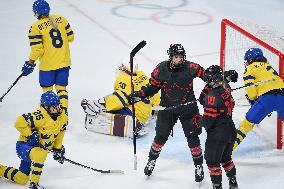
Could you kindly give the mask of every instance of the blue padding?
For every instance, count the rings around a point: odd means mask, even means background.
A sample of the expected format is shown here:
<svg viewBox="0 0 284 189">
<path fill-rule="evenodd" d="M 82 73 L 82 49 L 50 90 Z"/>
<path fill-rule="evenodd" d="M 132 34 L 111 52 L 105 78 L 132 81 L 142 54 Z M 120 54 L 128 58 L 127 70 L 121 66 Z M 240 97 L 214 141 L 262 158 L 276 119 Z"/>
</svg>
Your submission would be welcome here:
<svg viewBox="0 0 284 189">
<path fill-rule="evenodd" d="M 19 158 L 24 161 L 29 162 L 31 162 L 31 160 L 29 156 L 31 149 L 35 147 L 28 144 L 30 143 L 18 141 L 16 144 L 16 152 Z"/>
<path fill-rule="evenodd" d="M 63 67 L 65 68 L 56 69 L 58 70 L 44 71 L 40 70 L 39 75 L 39 82 L 42 87 L 47 87 L 55 85 L 65 86 L 69 85 L 68 84 L 69 73 L 70 67 Z"/>
<path fill-rule="evenodd" d="M 261 96 L 257 99 L 257 101 L 249 110 L 246 115 L 246 117 L 251 123 L 258 124 L 270 113 L 276 110 L 283 121 L 284 115 L 284 96 L 282 95 L 266 94 Z"/>
<path fill-rule="evenodd" d="M 128 115 L 130 115 L 131 117 L 132 113 L 131 110 L 129 108 L 125 107 L 119 110 L 111 111 L 108 112 L 115 114 Z"/>
<path fill-rule="evenodd" d="M 31 170 L 31 162 L 24 161 L 22 160 L 20 165 L 19 170 L 23 173 L 27 175 L 29 175 Z"/>
</svg>

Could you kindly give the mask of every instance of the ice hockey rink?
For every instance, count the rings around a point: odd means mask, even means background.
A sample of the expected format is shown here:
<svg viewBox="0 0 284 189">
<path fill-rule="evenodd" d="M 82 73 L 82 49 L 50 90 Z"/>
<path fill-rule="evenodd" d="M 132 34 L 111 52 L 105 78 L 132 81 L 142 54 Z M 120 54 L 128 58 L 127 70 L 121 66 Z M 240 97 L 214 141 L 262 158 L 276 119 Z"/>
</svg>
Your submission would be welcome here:
<svg viewBox="0 0 284 189">
<path fill-rule="evenodd" d="M 222 18 L 251 20 L 256 23 L 271 26 L 277 29 L 280 33 L 284 34 L 284 1 L 280 0 L 238 0 L 194 0 L 48 0 L 51 8 L 51 14 L 60 14 L 67 18 L 75 34 L 75 41 L 71 45 L 72 68 L 70 72 L 69 85 L 69 123 L 64 142 L 67 158 L 98 169 L 119 169 L 125 171 L 125 175 L 101 174 L 67 163 L 62 165 L 53 160 L 51 155 L 46 161 L 40 184 L 49 189 L 109 189 L 113 188 L 126 189 L 144 189 L 199 188 L 203 189 L 212 188 L 208 170 L 204 162 L 205 178 L 202 185 L 198 187 L 194 181 L 194 167 L 186 141 L 179 122 L 174 128 L 173 137 L 170 137 L 163 150 L 150 179 L 146 179 L 143 172 L 144 167 L 147 161 L 148 152 L 154 136 L 155 119 L 151 120 L 149 126 L 149 134 L 137 140 L 138 171 L 133 170 L 133 147 L 131 139 L 115 137 L 88 132 L 84 127 L 84 113 L 80 106 L 81 98 L 96 99 L 112 93 L 116 67 L 127 59 L 131 50 L 142 40 L 146 40 L 147 44 L 135 57 L 134 62 L 138 64 L 139 68 L 149 74 L 159 62 L 168 58 L 166 51 L 171 43 L 181 43 L 185 48 L 187 55 L 187 59 L 198 63 L 206 68 L 213 64 L 219 64 L 220 38 L 220 26 Z M 276 150 L 276 113 L 271 116 L 253 130 L 234 153 L 233 158 L 236 165 L 238 182 L 241 189 L 254 188 L 264 189 L 269 188 L 284 189 L 284 155 L 283 151 Z M 4 94 L 9 87 L 19 75 L 23 64 L 28 58 L 30 48 L 27 35 L 30 27 L 36 20 L 33 16 L 32 8 L 33 0 L 0 0 L 0 95 Z M 15 151 L 15 144 L 19 135 L 14 126 L 15 119 L 21 114 L 33 111 L 39 104 L 41 89 L 38 83 L 38 66 L 33 73 L 27 77 L 22 78 L 0 104 L 0 164 L 18 167 L 20 162 Z M 243 119 L 248 108 L 246 100 L 237 100 L 233 115 L 236 126 Z M 29 187 L 14 184 L 0 177 L 0 189 L 19 189 Z M 200 93 L 204 85 L 200 79 L 196 79 L 193 84 L 196 95 Z M 223 188 L 229 188 L 227 179 L 223 171 Z M 206 135 L 205 129 L 201 136 L 201 142 L 204 147 Z"/>
</svg>

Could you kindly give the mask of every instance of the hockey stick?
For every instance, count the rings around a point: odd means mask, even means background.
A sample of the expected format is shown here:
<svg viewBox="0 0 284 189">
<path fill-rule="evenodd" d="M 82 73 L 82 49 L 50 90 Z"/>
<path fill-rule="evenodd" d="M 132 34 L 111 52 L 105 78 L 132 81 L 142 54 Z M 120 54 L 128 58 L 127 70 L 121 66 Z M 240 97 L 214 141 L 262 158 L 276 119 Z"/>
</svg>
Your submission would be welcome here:
<svg viewBox="0 0 284 189">
<path fill-rule="evenodd" d="M 146 41 L 144 40 L 143 40 L 131 51 L 130 56 L 130 62 L 131 78 L 131 92 L 133 95 L 134 91 L 133 76 L 133 59 L 137 52 L 141 49 L 146 45 Z M 137 163 L 136 146 L 136 138 L 137 136 L 136 131 L 136 127 L 135 122 L 136 124 L 135 117 L 135 107 L 133 102 L 132 104 L 132 111 L 133 129 L 133 137 L 134 155 L 134 170 L 137 170 Z"/>
<path fill-rule="evenodd" d="M 64 161 L 66 161 L 74 165 L 76 165 L 84 168 L 87 169 L 94 170 L 92 171 L 99 172 L 105 174 L 109 173 L 124 174 L 124 171 L 120 170 L 102 170 L 93 168 L 79 163 L 74 161 L 67 158 L 64 158 Z M 54 154 L 54 151 L 52 150 L 47 149 L 47 148 L 40 144 L 39 143 L 39 147 L 42 148 L 47 151 L 53 154 Z"/>
<path fill-rule="evenodd" d="M 191 101 L 186 103 L 173 106 L 167 107 L 159 106 L 155 106 L 151 109 L 157 111 L 162 110 L 167 111 L 171 110 L 184 106 L 194 103 L 200 100 L 193 100 L 195 101 Z"/>
<path fill-rule="evenodd" d="M 89 169 L 93 171 L 98 172 L 105 174 L 113 173 L 116 174 L 124 174 L 124 171 L 120 170 L 102 170 L 93 168 L 79 163 L 69 159 L 65 158 L 65 162 L 66 161 L 74 165 L 76 165 L 82 167 L 86 169 Z"/>
<path fill-rule="evenodd" d="M 0 99 L 0 101 L 1 103 L 3 99 L 9 92 L 16 84 L 20 79 L 23 75 L 23 72 L 22 74 L 17 77 L 17 78 L 13 83 L 8 89 L 6 93 L 4 93 Z"/>
<path fill-rule="evenodd" d="M 174 109 L 180 107 L 190 104 L 194 103 L 200 100 L 193 100 L 195 101 L 191 101 L 186 103 L 173 106 L 170 107 L 156 106 L 153 107 L 152 110 L 162 110 L 166 111 Z M 232 89 L 231 90 L 231 91 L 235 91 L 240 89 L 247 88 L 253 86 L 257 86 L 264 83 L 276 80 L 274 78 L 272 79 L 266 80 L 250 84 L 251 85 L 246 85 Z"/>
<path fill-rule="evenodd" d="M 232 89 L 230 90 L 233 91 L 241 89 L 246 88 L 253 86 L 257 86 L 264 83 L 272 81 L 275 81 L 275 78 L 273 78 L 271 79 L 265 80 L 250 84 L 251 85 L 246 85 Z"/>
</svg>

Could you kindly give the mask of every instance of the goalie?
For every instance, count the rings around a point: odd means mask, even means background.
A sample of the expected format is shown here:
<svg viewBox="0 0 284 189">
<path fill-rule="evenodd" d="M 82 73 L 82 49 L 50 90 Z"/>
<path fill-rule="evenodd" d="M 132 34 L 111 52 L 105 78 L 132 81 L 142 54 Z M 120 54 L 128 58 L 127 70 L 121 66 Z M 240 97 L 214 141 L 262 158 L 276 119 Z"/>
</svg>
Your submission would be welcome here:
<svg viewBox="0 0 284 189">
<path fill-rule="evenodd" d="M 114 92 L 111 94 L 97 100 L 90 100 L 84 99 L 81 101 L 81 105 L 86 114 L 85 125 L 86 129 L 94 132 L 99 133 L 116 136 L 125 137 L 133 137 L 132 107 L 129 103 L 129 94 L 131 94 L 131 74 L 130 69 L 123 64 L 118 67 L 118 75 L 114 84 Z M 135 104 L 136 126 L 136 132 L 138 137 L 146 134 L 147 132 L 145 126 L 151 116 L 151 107 L 159 105 L 160 101 L 160 96 L 161 95 L 157 94 L 153 96 Z M 149 79 L 143 71 L 138 71 L 136 65 L 133 76 L 134 91 L 139 91 L 143 85 L 144 86 L 149 83 Z"/>
</svg>

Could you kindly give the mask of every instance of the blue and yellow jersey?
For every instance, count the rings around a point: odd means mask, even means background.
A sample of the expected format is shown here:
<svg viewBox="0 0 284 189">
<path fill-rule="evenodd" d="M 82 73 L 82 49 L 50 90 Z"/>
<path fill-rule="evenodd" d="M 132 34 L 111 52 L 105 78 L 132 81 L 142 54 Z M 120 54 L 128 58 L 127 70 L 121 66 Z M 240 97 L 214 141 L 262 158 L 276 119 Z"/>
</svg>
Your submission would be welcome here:
<svg viewBox="0 0 284 189">
<path fill-rule="evenodd" d="M 68 124 L 68 119 L 67 110 L 64 108 L 61 109 L 61 115 L 58 117 L 56 121 L 53 120 L 48 113 L 43 107 L 40 107 L 32 113 L 30 113 L 24 114 L 18 117 L 15 124 L 15 128 L 20 132 L 19 142 L 20 141 L 26 142 L 28 137 L 32 134 L 33 130 L 38 130 L 38 132 L 40 140 L 40 144 L 46 148 L 50 150 L 52 150 L 52 148 L 61 149 L 62 145 L 63 138 L 65 133 L 67 122 Z"/>
<path fill-rule="evenodd" d="M 105 97 L 105 106 L 107 111 L 114 111 L 119 110 L 123 108 L 126 108 L 129 112 L 129 114 L 132 114 L 132 108 L 128 101 L 129 96 L 131 93 L 131 78 L 130 73 L 122 71 L 121 70 L 119 75 L 116 79 L 114 86 L 114 90 L 115 92 L 111 95 Z M 157 94 L 152 97 L 146 99 L 137 103 L 135 103 L 135 111 L 137 119 L 143 124 L 147 122 L 151 115 L 151 108 L 154 106 L 158 105 L 160 102 L 160 96 L 161 95 Z M 140 71 L 138 71 L 133 77 L 134 91 L 138 91 L 140 90 L 142 86 L 144 86 L 149 83 L 149 79 L 144 72 Z"/>
<path fill-rule="evenodd" d="M 258 85 L 256 86 L 251 86 L 246 88 L 246 91 L 250 100 L 255 100 L 260 96 L 268 92 L 269 91 L 276 89 L 284 88 L 284 84 L 282 79 L 279 76 L 277 72 L 273 69 L 269 63 L 263 62 L 255 62 L 247 66 L 245 73 L 243 75 L 244 84 L 247 85 L 267 80 L 270 80 L 275 79 L 272 81 L 266 82 Z"/>
<path fill-rule="evenodd" d="M 40 61 L 39 69 L 45 71 L 55 70 L 60 68 L 67 67 L 71 65 L 70 51 L 69 46 L 69 42 L 72 42 L 74 39 L 74 34 L 67 20 L 62 16 L 56 15 L 52 15 L 52 16 L 40 19 L 32 25 L 29 31 L 28 37 L 30 42 L 31 50 L 30 55 L 28 59 L 36 61 L 39 57 Z"/>
</svg>

